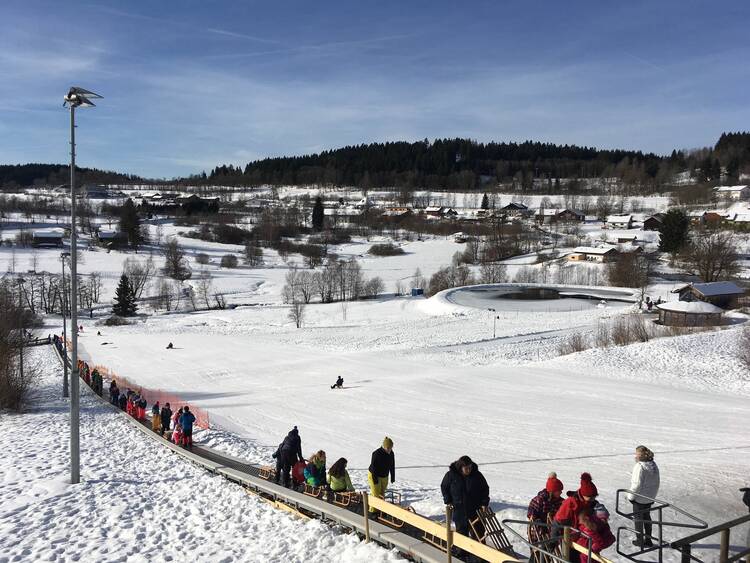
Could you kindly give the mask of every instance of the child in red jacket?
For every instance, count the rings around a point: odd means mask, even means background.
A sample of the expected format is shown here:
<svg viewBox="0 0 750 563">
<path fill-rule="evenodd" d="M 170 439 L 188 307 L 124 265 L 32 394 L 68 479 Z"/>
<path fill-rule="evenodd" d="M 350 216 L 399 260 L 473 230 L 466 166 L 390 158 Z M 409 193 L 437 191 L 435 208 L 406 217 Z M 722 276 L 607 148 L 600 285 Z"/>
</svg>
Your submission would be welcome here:
<svg viewBox="0 0 750 563">
<path fill-rule="evenodd" d="M 578 528 L 582 533 L 591 538 L 591 550 L 593 554 L 598 554 L 603 550 L 612 545 L 616 540 L 612 532 L 608 523 L 609 513 L 603 504 L 597 503 L 594 508 L 593 515 L 581 514 L 579 517 L 579 524 Z M 588 538 L 582 535 L 575 542 L 587 549 L 588 549 Z M 588 559 L 587 554 L 579 554 L 581 563 L 587 563 Z"/>
</svg>

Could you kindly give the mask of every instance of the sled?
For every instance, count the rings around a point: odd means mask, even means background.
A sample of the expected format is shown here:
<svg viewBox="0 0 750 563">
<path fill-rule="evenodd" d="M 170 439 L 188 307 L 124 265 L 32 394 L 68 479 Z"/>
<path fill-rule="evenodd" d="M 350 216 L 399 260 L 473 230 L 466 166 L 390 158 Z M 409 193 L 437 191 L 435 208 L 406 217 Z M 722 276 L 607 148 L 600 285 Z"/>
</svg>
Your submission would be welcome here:
<svg viewBox="0 0 750 563">
<path fill-rule="evenodd" d="M 403 527 L 405 522 L 388 514 L 380 512 L 377 517 L 380 522 L 395 528 L 399 529 Z M 402 506 L 401 493 L 388 490 L 383 497 L 385 501 L 398 506 L 415 513 L 414 509 L 409 506 L 406 507 Z"/>
<path fill-rule="evenodd" d="M 274 481 L 276 476 L 276 471 L 275 467 L 271 466 L 261 466 L 259 469 L 259 477 L 266 480 L 270 481 Z"/>
<path fill-rule="evenodd" d="M 298 461 L 292 468 L 291 475 L 293 483 L 297 485 L 301 484 L 305 482 L 304 474 L 304 470 L 306 466 L 306 462 L 302 461 Z"/>
<path fill-rule="evenodd" d="M 515 555 L 512 546 L 494 512 L 490 507 L 480 507 L 477 512 L 477 516 L 469 521 L 470 528 L 473 536 L 480 542 L 514 557 Z"/>
<path fill-rule="evenodd" d="M 561 557 L 561 551 L 559 543 L 553 544 L 549 543 L 552 537 L 551 526 L 549 519 L 547 525 L 530 521 L 527 530 L 527 535 L 530 544 L 537 545 L 549 552 Z M 548 555 L 535 550 L 531 550 L 530 563 L 554 563 L 554 559 Z"/>
<path fill-rule="evenodd" d="M 337 505 L 346 508 L 352 505 L 361 503 L 361 497 L 360 493 L 347 491 L 345 492 L 334 492 L 332 502 Z"/>
<path fill-rule="evenodd" d="M 315 487 L 306 483 L 304 487 L 303 493 L 307 495 L 318 499 L 322 498 L 324 493 L 325 489 L 324 487 Z"/>
</svg>

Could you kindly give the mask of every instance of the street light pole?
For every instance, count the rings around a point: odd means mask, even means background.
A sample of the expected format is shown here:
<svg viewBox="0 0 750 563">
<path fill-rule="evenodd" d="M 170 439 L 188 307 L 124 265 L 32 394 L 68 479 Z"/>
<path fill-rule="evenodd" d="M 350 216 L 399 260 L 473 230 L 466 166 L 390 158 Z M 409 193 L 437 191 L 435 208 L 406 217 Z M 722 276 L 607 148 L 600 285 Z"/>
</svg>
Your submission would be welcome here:
<svg viewBox="0 0 750 563">
<path fill-rule="evenodd" d="M 76 87 L 72 87 L 64 98 L 64 105 L 68 105 L 70 109 L 70 143 L 71 147 L 70 176 L 71 202 L 71 283 L 71 345 L 70 424 L 71 484 L 77 484 L 80 480 L 80 453 L 79 430 L 79 383 L 80 373 L 78 369 L 77 282 L 77 251 L 76 218 L 75 165 L 75 108 L 80 107 L 94 107 L 89 98 L 102 98 L 98 94 Z"/>
<path fill-rule="evenodd" d="M 488 312 L 489 311 L 492 313 L 493 317 L 493 339 L 496 338 L 496 322 L 497 318 L 496 311 L 494 308 L 488 308 Z"/>
<path fill-rule="evenodd" d="M 24 361 L 23 352 L 25 340 L 25 336 L 23 326 L 23 316 L 22 293 L 22 286 L 24 279 L 19 277 L 17 281 L 18 287 L 18 328 L 20 339 L 19 346 L 20 364 L 19 366 L 21 383 L 23 383 L 24 375 Z"/>
<path fill-rule="evenodd" d="M 68 296 L 66 292 L 65 279 L 65 263 L 66 255 L 69 257 L 70 253 L 61 253 L 62 273 L 62 294 L 61 305 L 63 320 L 63 360 L 64 368 L 63 391 L 63 398 L 69 398 L 68 379 L 67 347 L 66 307 L 68 300 Z"/>
</svg>

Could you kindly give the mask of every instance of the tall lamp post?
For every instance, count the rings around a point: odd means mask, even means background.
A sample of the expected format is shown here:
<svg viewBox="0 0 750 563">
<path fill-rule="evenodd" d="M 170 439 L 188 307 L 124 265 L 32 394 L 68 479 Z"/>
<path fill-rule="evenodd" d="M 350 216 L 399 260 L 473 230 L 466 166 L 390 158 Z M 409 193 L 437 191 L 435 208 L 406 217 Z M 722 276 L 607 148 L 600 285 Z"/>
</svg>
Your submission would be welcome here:
<svg viewBox="0 0 750 563">
<path fill-rule="evenodd" d="M 496 338 L 496 321 L 499 317 L 500 316 L 496 315 L 496 310 L 493 308 L 488 308 L 488 311 L 492 313 L 493 319 L 493 339 Z"/>
<path fill-rule="evenodd" d="M 66 316 L 66 305 L 69 299 L 65 285 L 65 261 L 70 256 L 70 252 L 62 252 L 60 256 L 62 267 L 62 301 L 61 305 L 63 320 L 63 358 L 64 368 L 63 391 L 63 397 L 65 398 L 69 397 L 68 374 L 67 351 L 67 339 Z"/>
<path fill-rule="evenodd" d="M 16 279 L 18 287 L 18 328 L 20 340 L 19 343 L 19 353 L 20 357 L 19 361 L 20 377 L 22 384 L 24 377 L 24 360 L 23 353 L 25 341 L 26 340 L 25 331 L 23 325 L 23 315 L 22 292 L 22 288 L 25 280 L 22 276 Z"/>
<path fill-rule="evenodd" d="M 80 480 L 80 453 L 79 430 L 79 380 L 77 342 L 78 338 L 77 315 L 77 252 L 76 219 L 75 164 L 75 108 L 95 107 L 91 99 L 98 99 L 102 96 L 78 87 L 71 87 L 68 93 L 64 98 L 64 105 L 70 108 L 70 145 L 71 149 L 70 172 L 71 207 L 71 241 L 70 245 L 71 263 L 71 316 L 70 320 L 72 341 L 71 352 L 70 409 L 70 445 L 71 467 L 71 484 L 77 484 Z"/>
</svg>

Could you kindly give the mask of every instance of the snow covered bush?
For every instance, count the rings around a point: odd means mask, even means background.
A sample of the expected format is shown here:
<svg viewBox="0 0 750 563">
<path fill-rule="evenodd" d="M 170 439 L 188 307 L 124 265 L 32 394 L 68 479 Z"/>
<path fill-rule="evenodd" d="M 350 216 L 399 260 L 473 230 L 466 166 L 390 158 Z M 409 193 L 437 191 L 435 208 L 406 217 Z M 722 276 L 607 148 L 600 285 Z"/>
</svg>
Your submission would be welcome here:
<svg viewBox="0 0 750 563">
<path fill-rule="evenodd" d="M 560 355 L 565 355 L 586 350 L 588 347 L 588 340 L 584 334 L 579 332 L 576 332 L 571 334 L 561 342 L 558 347 L 558 351 Z"/>
<path fill-rule="evenodd" d="M 369 250 L 369 254 L 377 256 L 392 256 L 405 254 L 402 248 L 391 243 L 384 243 L 382 244 L 373 244 Z"/>
<path fill-rule="evenodd" d="M 206 265 L 210 262 L 210 258 L 208 254 L 204 253 L 198 253 L 195 258 L 196 262 L 201 265 Z"/>
<path fill-rule="evenodd" d="M 238 258 L 233 254 L 224 254 L 221 259 L 220 266 L 223 268 L 236 268 L 238 264 Z"/>
</svg>

